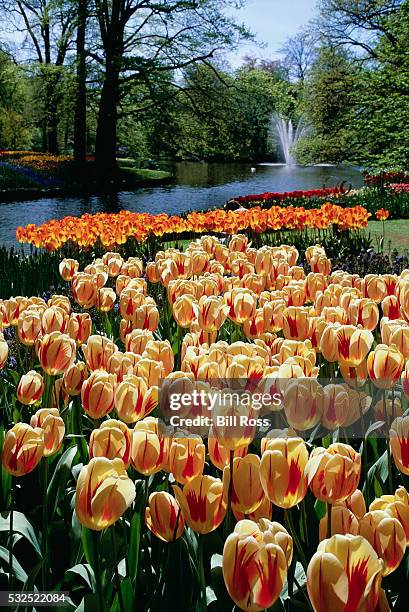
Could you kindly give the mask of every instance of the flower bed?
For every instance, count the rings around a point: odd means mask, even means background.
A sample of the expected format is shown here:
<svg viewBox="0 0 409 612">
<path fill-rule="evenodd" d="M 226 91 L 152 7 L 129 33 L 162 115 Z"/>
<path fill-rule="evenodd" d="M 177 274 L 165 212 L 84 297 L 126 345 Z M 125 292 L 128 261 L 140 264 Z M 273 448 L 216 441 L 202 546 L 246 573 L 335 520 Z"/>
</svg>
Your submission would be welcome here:
<svg viewBox="0 0 409 612">
<path fill-rule="evenodd" d="M 364 178 L 364 182 L 366 186 L 373 188 L 382 188 L 386 185 L 392 183 L 401 183 L 409 181 L 409 174 L 404 171 L 383 171 L 375 174 L 367 173 L 363 174 Z"/>
<path fill-rule="evenodd" d="M 249 203 L 253 204 L 261 204 L 264 206 L 271 206 L 277 203 L 287 202 L 290 204 L 295 203 L 299 205 L 308 200 L 324 199 L 328 199 L 328 197 L 336 197 L 342 195 L 347 191 L 342 187 L 337 187 L 335 188 L 330 188 L 310 190 L 300 190 L 289 192 L 267 192 L 260 194 L 255 194 L 244 196 L 234 198 L 234 201 L 241 204 L 245 204 Z"/>
<path fill-rule="evenodd" d="M 237 211 L 212 210 L 207 212 L 192 212 L 185 216 L 151 215 L 147 213 L 133 213 L 129 211 L 122 211 L 118 214 L 98 213 L 93 215 L 87 214 L 77 217 L 66 217 L 60 220 L 52 220 L 39 226 L 32 224 L 17 229 L 16 234 L 18 242 L 31 244 L 38 248 L 45 248 L 50 251 L 61 248 L 65 244 L 69 242 L 84 250 L 99 243 L 108 248 L 123 244 L 131 237 L 141 243 L 151 236 L 158 237 L 180 235 L 188 233 L 201 234 L 211 231 L 222 234 L 232 234 L 239 231 L 249 230 L 259 234 L 268 231 L 291 230 L 301 230 L 307 228 L 324 230 L 334 226 L 342 230 L 360 229 L 366 226 L 370 215 L 363 207 L 344 208 L 330 204 L 325 204 L 320 208 L 307 210 L 302 207 L 273 207 L 269 209 L 262 209 L 258 207 Z"/>
<path fill-rule="evenodd" d="M 371 274 L 363 277 L 334 268 L 323 247 L 314 245 L 301 254 L 292 245 L 253 247 L 244 233 L 223 240 L 206 234 L 182 250 L 162 249 L 147 261 L 110 252 L 82 267 L 76 259 L 65 259 L 58 265 L 64 288 L 56 295 L 11 298 L 0 302 L 3 335 L 0 339 L 1 396 L 0 439 L 2 466 L 0 535 L 2 542 L 0 589 L 70 592 L 66 609 L 115 610 L 160 610 L 164 599 L 169 609 L 204 611 L 208 609 L 257 611 L 277 606 L 295 612 L 307 605 L 320 612 L 332 609 L 384 609 L 406 596 L 409 495 L 404 483 L 409 471 L 409 417 L 405 415 L 409 393 L 409 273 Z M 232 389 L 241 403 L 222 402 Z M 175 413 L 184 423 L 169 422 Z M 260 405 L 262 393 L 272 401 Z M 184 399 L 178 411 L 173 402 Z"/>
</svg>

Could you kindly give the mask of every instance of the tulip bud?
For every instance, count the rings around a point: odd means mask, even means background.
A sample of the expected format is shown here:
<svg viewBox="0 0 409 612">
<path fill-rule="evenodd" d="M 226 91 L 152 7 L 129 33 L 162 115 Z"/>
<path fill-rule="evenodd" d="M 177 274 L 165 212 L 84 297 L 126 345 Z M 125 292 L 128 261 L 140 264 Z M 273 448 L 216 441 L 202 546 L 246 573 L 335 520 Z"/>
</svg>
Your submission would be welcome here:
<svg viewBox="0 0 409 612">
<path fill-rule="evenodd" d="M 308 451 L 305 444 L 301 438 L 292 437 L 290 438 L 273 438 L 268 441 L 266 449 L 262 455 L 260 469 L 260 477 L 262 486 L 266 495 L 272 503 L 282 508 L 288 509 L 299 503 L 305 496 L 307 489 L 307 480 L 304 473 L 308 460 Z"/>
<path fill-rule="evenodd" d="M 108 361 L 112 354 L 119 350 L 113 341 L 104 336 L 96 335 L 91 335 L 88 339 L 86 344 L 82 345 L 82 351 L 84 355 L 87 366 L 92 371 L 101 369 L 102 370 L 106 370 Z"/>
<path fill-rule="evenodd" d="M 72 281 L 79 268 L 79 262 L 74 259 L 65 259 L 60 262 L 59 267 L 59 272 L 64 281 L 68 282 Z"/>
<path fill-rule="evenodd" d="M 121 459 L 109 459 L 101 457 L 97 457 L 90 460 L 89 464 L 82 468 L 77 481 L 75 508 L 77 516 L 82 525 L 92 530 L 100 531 L 107 528 L 118 520 L 132 503 L 136 494 L 134 482 L 127 476 L 125 465 Z"/>
<path fill-rule="evenodd" d="M 283 333 L 285 338 L 296 340 L 305 340 L 308 336 L 309 319 L 310 313 L 309 308 L 292 306 L 285 309 L 283 313 Z"/>
<path fill-rule="evenodd" d="M 109 419 L 102 422 L 99 428 L 92 430 L 89 445 L 89 450 L 90 458 L 99 457 L 105 457 L 110 460 L 117 458 L 122 460 L 127 469 L 130 463 L 131 443 L 131 432 L 127 426 L 120 421 L 113 419 Z"/>
<path fill-rule="evenodd" d="M 359 522 L 359 534 L 367 539 L 383 562 L 384 566 L 383 571 L 384 576 L 388 575 L 394 571 L 400 564 L 406 551 L 407 540 L 403 527 L 397 519 L 391 516 L 388 512 L 380 510 L 374 510 L 367 513 Z"/>
<path fill-rule="evenodd" d="M 300 431 L 305 431 L 312 428 L 320 422 L 323 409 L 323 388 L 315 378 L 303 378 L 304 374 L 300 367 L 301 377 L 295 380 L 290 380 L 285 384 L 283 392 L 283 402 L 285 414 L 289 426 Z M 279 372 L 278 377 L 281 379 L 282 373 Z M 281 384 L 284 380 L 280 380 Z"/>
<path fill-rule="evenodd" d="M 407 540 L 407 545 L 409 545 L 409 495 L 406 489 L 402 485 L 396 490 L 394 495 L 383 495 L 372 502 L 369 507 L 369 511 L 379 510 L 383 510 L 392 516 L 398 519 L 402 526 L 405 532 Z"/>
<path fill-rule="evenodd" d="M 41 428 L 44 433 L 44 446 L 43 455 L 46 457 L 53 455 L 61 448 L 63 442 L 65 431 L 65 425 L 57 408 L 44 408 L 39 410 L 31 417 L 30 424 L 32 428 Z"/>
<path fill-rule="evenodd" d="M 76 352 L 75 342 L 67 335 L 56 331 L 42 337 L 38 343 L 38 357 L 42 368 L 46 374 L 53 376 L 64 373 L 73 362 L 75 358 Z"/>
<path fill-rule="evenodd" d="M 169 470 L 173 475 L 176 481 L 182 484 L 186 484 L 202 474 L 205 462 L 205 447 L 200 436 L 191 436 L 187 437 L 175 437 L 172 441 L 170 446 L 169 461 Z"/>
<path fill-rule="evenodd" d="M 383 565 L 377 554 L 364 537 L 347 534 L 345 535 L 336 535 L 320 543 L 308 566 L 307 577 L 307 589 L 313 608 L 315 612 L 323 612 L 343 610 L 347 611 L 373 612 L 376 608 L 380 593 Z"/>
<path fill-rule="evenodd" d="M 127 351 L 140 355 L 142 355 L 145 349 L 147 344 L 150 340 L 154 341 L 154 337 L 152 332 L 148 330 L 135 329 L 126 336 L 125 341 L 126 352 Z"/>
<path fill-rule="evenodd" d="M 309 485 L 313 493 L 317 499 L 331 504 L 342 501 L 351 496 L 358 487 L 361 470 L 361 456 L 350 445 L 339 443 L 335 443 L 330 445 L 327 449 L 319 447 L 313 449 L 305 469 Z"/>
<path fill-rule="evenodd" d="M 406 475 L 409 475 L 409 416 L 404 417 L 399 417 L 394 420 L 391 426 L 390 433 L 390 444 L 395 463 L 400 472 Z"/>
<path fill-rule="evenodd" d="M 41 318 L 40 313 L 36 310 L 28 309 L 20 314 L 18 321 L 18 335 L 20 342 L 26 346 L 30 346 L 34 345 L 41 331 Z"/>
<path fill-rule="evenodd" d="M 75 396 L 80 395 L 83 383 L 88 377 L 89 373 L 85 363 L 81 361 L 71 365 L 64 373 L 63 378 L 63 387 L 66 392 L 71 396 Z"/>
<path fill-rule="evenodd" d="M 91 318 L 89 313 L 71 313 L 70 317 L 67 324 L 67 332 L 70 337 L 76 342 L 77 346 L 87 342 L 91 332 L 92 322 Z"/>
<path fill-rule="evenodd" d="M 255 511 L 263 501 L 264 495 L 260 480 L 260 459 L 257 455 L 249 454 L 244 457 L 237 457 L 233 460 L 232 505 L 233 511 L 240 512 L 247 514 Z"/>
<path fill-rule="evenodd" d="M 29 425 L 25 423 L 16 423 L 6 434 L 4 438 L 2 452 L 2 464 L 5 471 L 14 476 L 23 476 L 34 470 L 43 456 L 44 446 L 44 431 L 40 428 L 33 428 Z"/>
<path fill-rule="evenodd" d="M 164 436 L 159 427 L 158 419 L 151 417 L 147 417 L 135 423 L 132 439 L 131 460 L 134 467 L 138 472 L 146 476 L 151 475 L 165 469 L 169 461 L 169 451 L 170 439 Z"/>
<path fill-rule="evenodd" d="M 194 531 L 202 535 L 209 533 L 218 528 L 224 519 L 227 509 L 227 505 L 228 489 L 226 483 L 226 479 L 222 480 L 206 475 L 199 475 L 185 484 L 182 489 L 178 486 L 173 486 L 173 491 L 187 525 Z"/>
<path fill-rule="evenodd" d="M 0 335 L 0 369 L 2 369 L 7 361 L 9 350 L 8 344 L 4 338 L 3 334 L 1 332 Z"/>
<path fill-rule="evenodd" d="M 158 387 L 153 387 L 149 388 L 143 377 L 132 375 L 127 375 L 117 387 L 115 393 L 115 407 L 118 415 L 121 420 L 127 423 L 134 423 L 142 419 L 152 412 L 156 406 L 158 401 Z"/>
<path fill-rule="evenodd" d="M 104 287 L 98 290 L 96 303 L 96 307 L 99 311 L 104 312 L 108 312 L 113 309 L 116 299 L 116 295 L 114 290 L 110 288 Z"/>
<path fill-rule="evenodd" d="M 164 368 L 164 376 L 168 376 L 172 372 L 174 365 L 174 356 L 172 348 L 168 340 L 161 341 L 152 339 L 147 342 L 142 353 L 142 357 L 161 362 Z"/>
<path fill-rule="evenodd" d="M 73 297 L 76 303 L 83 308 L 86 309 L 92 308 L 96 304 L 98 288 L 97 284 L 93 275 L 84 273 L 82 273 L 75 276 L 72 283 L 72 291 Z"/>
<path fill-rule="evenodd" d="M 102 418 L 112 410 L 114 406 L 114 395 L 116 383 L 116 376 L 103 371 L 94 371 L 83 383 L 81 393 L 81 399 L 84 410 L 91 418 L 96 419 Z"/>
<path fill-rule="evenodd" d="M 324 387 L 323 392 L 323 411 L 321 420 L 324 427 L 332 431 L 343 425 L 347 415 L 350 399 L 346 385 L 331 384 Z"/>
<path fill-rule="evenodd" d="M 278 537 L 275 537 L 274 530 L 275 523 L 269 523 L 274 527 L 270 531 L 262 532 L 265 526 L 248 520 L 241 520 L 236 526 L 234 530 L 226 540 L 223 551 L 223 575 L 226 587 L 231 598 L 240 609 L 249 612 L 257 612 L 270 608 L 279 597 L 286 579 L 288 563 Z"/>
<path fill-rule="evenodd" d="M 153 492 L 149 497 L 148 506 L 145 513 L 145 521 L 147 526 L 152 533 L 165 542 L 171 542 L 181 537 L 184 531 L 185 523 L 179 506 L 175 498 L 165 491 Z"/>
<path fill-rule="evenodd" d="M 32 370 L 21 376 L 17 389 L 17 398 L 23 405 L 31 405 L 37 402 L 41 398 L 44 388 L 43 378 L 40 373 Z"/>
<path fill-rule="evenodd" d="M 400 377 L 404 364 L 404 357 L 395 346 L 387 346 L 383 344 L 378 344 L 375 349 L 368 355 L 367 364 L 369 376 L 376 387 L 383 389 L 390 389 L 396 384 Z"/>
<path fill-rule="evenodd" d="M 57 332 L 64 333 L 67 326 L 68 316 L 65 310 L 57 306 L 53 306 L 46 309 L 43 314 L 41 319 L 42 325 L 42 334 L 50 334 L 53 332 Z"/>
<path fill-rule="evenodd" d="M 210 460 L 214 466 L 223 471 L 225 467 L 228 467 L 230 462 L 230 450 L 224 447 L 219 443 L 217 439 L 213 437 L 209 437 L 208 442 L 208 451 Z M 247 453 L 247 449 L 245 446 L 234 451 L 234 457 L 244 457 Z"/>
<path fill-rule="evenodd" d="M 202 296 L 198 303 L 198 323 L 201 329 L 209 332 L 218 331 L 223 324 L 229 311 L 229 307 L 225 305 L 223 299 L 218 296 Z"/>
</svg>

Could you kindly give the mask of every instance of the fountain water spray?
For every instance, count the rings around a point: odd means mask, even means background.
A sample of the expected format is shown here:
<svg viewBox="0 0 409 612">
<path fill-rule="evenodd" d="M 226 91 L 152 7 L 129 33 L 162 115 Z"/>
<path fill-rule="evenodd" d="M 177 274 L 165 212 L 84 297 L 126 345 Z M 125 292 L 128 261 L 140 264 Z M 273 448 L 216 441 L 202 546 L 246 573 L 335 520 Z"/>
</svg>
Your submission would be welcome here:
<svg viewBox="0 0 409 612">
<path fill-rule="evenodd" d="M 287 119 L 277 113 L 273 115 L 272 122 L 279 136 L 281 149 L 286 165 L 296 165 L 296 160 L 292 152 L 293 148 L 296 146 L 300 139 L 306 135 L 310 126 L 306 124 L 300 119 L 297 126 L 295 128 L 291 119 Z"/>
</svg>

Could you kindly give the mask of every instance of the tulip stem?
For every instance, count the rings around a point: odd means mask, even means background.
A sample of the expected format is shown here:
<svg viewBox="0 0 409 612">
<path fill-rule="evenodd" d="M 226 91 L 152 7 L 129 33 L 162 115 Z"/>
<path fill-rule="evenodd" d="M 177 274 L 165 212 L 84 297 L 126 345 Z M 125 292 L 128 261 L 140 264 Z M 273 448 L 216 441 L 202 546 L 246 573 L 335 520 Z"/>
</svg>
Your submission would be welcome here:
<svg viewBox="0 0 409 612">
<path fill-rule="evenodd" d="M 290 509 L 285 509 L 284 512 L 285 519 L 287 526 L 289 532 L 293 539 L 295 545 L 302 565 L 305 572 L 307 574 L 307 568 L 308 564 L 303 550 L 302 545 L 299 539 L 296 531 L 294 527 Z"/>
<path fill-rule="evenodd" d="M 42 539 L 42 554 L 43 558 L 42 571 L 42 586 L 44 591 L 48 591 L 48 524 L 47 499 L 48 477 L 48 461 L 47 457 L 43 457 L 42 461 L 43 463 L 43 483 L 42 516 L 43 520 Z"/>
<path fill-rule="evenodd" d="M 9 527 L 9 589 L 12 590 L 13 584 L 13 538 L 14 516 L 15 490 L 15 483 L 16 481 L 14 476 L 11 476 L 11 495 L 10 504 Z"/>
<path fill-rule="evenodd" d="M 389 494 L 393 494 L 393 481 L 392 464 L 392 460 L 390 448 L 390 425 L 388 416 L 387 412 L 386 391 L 384 390 L 382 391 L 383 401 L 383 409 L 384 419 L 386 430 L 386 451 L 387 455 L 388 477 L 388 490 Z"/>
<path fill-rule="evenodd" d="M 93 548 L 93 557 L 94 571 L 98 601 L 98 612 L 105 612 L 105 602 L 103 592 L 101 574 L 99 545 L 99 541 L 100 533 L 92 530 L 91 532 L 92 536 Z"/>
<path fill-rule="evenodd" d="M 232 531 L 232 504 L 233 482 L 233 473 L 234 455 L 234 451 L 230 450 L 229 456 L 230 470 L 230 476 L 228 492 L 228 499 L 227 516 L 226 523 L 227 530 L 226 538 Z"/>
<path fill-rule="evenodd" d="M 115 530 L 115 525 L 113 525 L 110 530 L 111 534 L 111 538 L 114 558 L 114 571 L 116 587 L 118 595 L 119 607 L 121 612 L 125 612 L 125 608 L 122 594 L 118 569 L 118 558 L 116 537 Z"/>
<path fill-rule="evenodd" d="M 331 538 L 332 536 L 332 504 L 328 503 L 327 504 L 327 538 Z"/>
<path fill-rule="evenodd" d="M 207 608 L 206 595 L 206 587 L 204 565 L 204 555 L 203 536 L 198 535 L 198 557 L 200 577 L 200 592 L 199 605 L 197 610 L 201 612 L 206 612 Z"/>
</svg>

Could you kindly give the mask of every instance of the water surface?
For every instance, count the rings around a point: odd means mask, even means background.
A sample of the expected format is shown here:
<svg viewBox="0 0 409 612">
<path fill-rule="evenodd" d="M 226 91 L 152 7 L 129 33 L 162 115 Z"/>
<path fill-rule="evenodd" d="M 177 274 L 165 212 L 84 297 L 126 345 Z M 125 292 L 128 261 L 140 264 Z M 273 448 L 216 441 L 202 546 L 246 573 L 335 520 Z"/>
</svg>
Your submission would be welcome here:
<svg viewBox="0 0 409 612">
<path fill-rule="evenodd" d="M 50 219 L 58 219 L 68 215 L 78 216 L 88 212 L 118 212 L 124 209 L 139 212 L 179 214 L 189 210 L 203 210 L 222 205 L 229 199 L 243 195 L 254 194 L 270 191 L 281 192 L 302 189 L 313 189 L 325 186 L 332 187 L 345 181 L 356 187 L 362 186 L 362 178 L 359 169 L 345 166 L 333 167 L 290 167 L 279 165 L 257 165 L 255 173 L 251 171 L 252 164 L 201 163 L 183 162 L 168 165 L 174 173 L 174 179 L 170 184 L 110 194 L 80 197 L 45 198 L 31 201 L 0 203 L 0 244 L 8 246 L 16 245 L 15 231 L 18 226 L 30 223 L 40 224 Z"/>
</svg>

